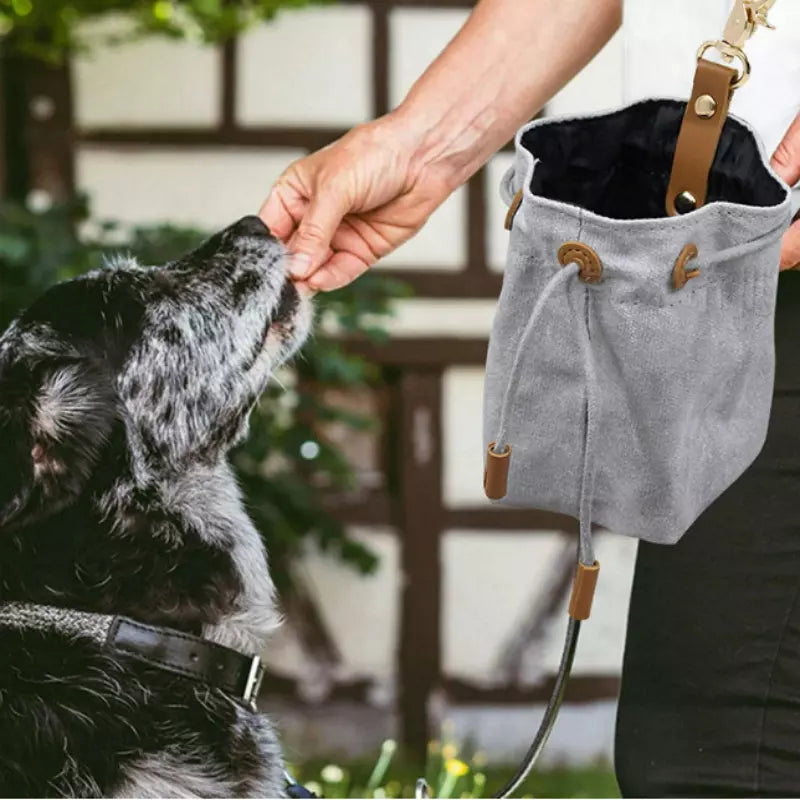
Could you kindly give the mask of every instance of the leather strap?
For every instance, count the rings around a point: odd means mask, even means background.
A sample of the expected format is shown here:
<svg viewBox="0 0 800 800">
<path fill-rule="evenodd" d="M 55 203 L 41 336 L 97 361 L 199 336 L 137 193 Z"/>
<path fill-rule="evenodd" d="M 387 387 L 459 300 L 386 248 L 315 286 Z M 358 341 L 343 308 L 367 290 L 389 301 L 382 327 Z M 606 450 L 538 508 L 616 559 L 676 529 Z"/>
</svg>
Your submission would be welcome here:
<svg viewBox="0 0 800 800">
<path fill-rule="evenodd" d="M 700 57 L 697 67 L 691 99 L 688 103 L 678 138 L 666 200 L 667 215 L 673 216 L 702 207 L 706 201 L 709 175 L 727 116 L 732 92 L 732 85 L 739 74 L 733 69 Z"/>
<path fill-rule="evenodd" d="M 188 678 L 198 680 L 225 691 L 251 705 L 255 702 L 263 675 L 263 668 L 259 657 L 245 655 L 235 650 L 193 635 L 172 629 L 148 625 L 122 616 L 116 616 L 110 626 L 105 644 L 106 648 L 145 664 Z"/>
</svg>

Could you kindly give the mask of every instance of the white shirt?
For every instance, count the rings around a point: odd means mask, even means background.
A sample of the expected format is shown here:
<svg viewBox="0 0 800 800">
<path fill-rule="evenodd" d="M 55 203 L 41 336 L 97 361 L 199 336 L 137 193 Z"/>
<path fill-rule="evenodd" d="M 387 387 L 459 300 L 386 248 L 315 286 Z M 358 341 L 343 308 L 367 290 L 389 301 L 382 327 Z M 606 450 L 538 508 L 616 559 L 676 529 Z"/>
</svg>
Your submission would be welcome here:
<svg viewBox="0 0 800 800">
<path fill-rule="evenodd" d="M 657 96 L 686 98 L 691 90 L 697 49 L 702 42 L 720 38 L 732 6 L 732 0 L 624 0 L 624 69 L 626 100 L 630 102 L 644 98 Z M 760 27 L 744 47 L 752 65 L 751 79 L 735 93 L 731 109 L 732 113 L 746 120 L 761 134 L 768 155 L 774 151 L 800 109 L 800 0 L 778 0 L 769 14 L 770 22 L 776 26 L 775 31 Z"/>
</svg>

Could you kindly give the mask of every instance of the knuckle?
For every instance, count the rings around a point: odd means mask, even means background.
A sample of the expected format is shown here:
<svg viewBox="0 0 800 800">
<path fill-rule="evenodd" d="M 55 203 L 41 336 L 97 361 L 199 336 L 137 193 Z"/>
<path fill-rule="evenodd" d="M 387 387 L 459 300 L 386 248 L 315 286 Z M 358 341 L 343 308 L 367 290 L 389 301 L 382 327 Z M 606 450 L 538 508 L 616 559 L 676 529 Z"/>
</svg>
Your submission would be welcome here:
<svg viewBox="0 0 800 800">
<path fill-rule="evenodd" d="M 325 231 L 319 224 L 312 220 L 302 222 L 297 233 L 298 238 L 305 242 L 315 244 L 325 243 L 327 238 Z"/>
</svg>

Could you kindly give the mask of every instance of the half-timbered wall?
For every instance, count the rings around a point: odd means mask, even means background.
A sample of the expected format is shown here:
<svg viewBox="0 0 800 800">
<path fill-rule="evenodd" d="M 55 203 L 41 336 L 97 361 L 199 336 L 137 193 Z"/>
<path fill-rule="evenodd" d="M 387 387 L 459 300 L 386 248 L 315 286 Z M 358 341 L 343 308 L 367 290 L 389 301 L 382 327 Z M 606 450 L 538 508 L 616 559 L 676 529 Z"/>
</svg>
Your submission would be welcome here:
<svg viewBox="0 0 800 800">
<path fill-rule="evenodd" d="M 379 266 L 411 282 L 417 296 L 398 304 L 391 342 L 364 350 L 387 366 L 393 376 L 379 405 L 397 437 L 395 446 L 375 458 L 397 476 L 398 491 L 390 497 L 380 476 L 335 508 L 382 558 L 379 573 L 367 579 L 311 551 L 302 566 L 340 659 L 320 665 L 304 651 L 288 627 L 267 653 L 273 674 L 266 697 L 302 750 L 373 749 L 381 736 L 395 732 L 417 749 L 444 718 L 491 752 L 508 758 L 523 749 L 549 688 L 566 618 L 566 589 L 572 567 L 573 537 L 567 522 L 552 515 L 496 511 L 483 499 L 480 430 L 482 362 L 505 257 L 504 211 L 496 187 L 511 158 L 507 149 L 435 212 L 425 230 Z M 73 63 L 75 185 L 89 192 L 96 217 L 140 222 L 174 221 L 212 228 L 257 209 L 274 179 L 290 161 L 393 106 L 466 18 L 471 3 L 461 0 L 367 0 L 287 12 L 222 49 L 157 39 L 102 49 Z M 553 757 L 582 759 L 609 752 L 634 543 L 606 535 L 598 545 L 603 571 L 592 620 L 585 626 L 566 712 L 549 749 Z M 547 113 L 603 109 L 621 102 L 621 45 L 615 39 L 587 70 L 552 101 Z M 97 29 L 100 34 L 121 23 L 111 18 Z"/>
</svg>

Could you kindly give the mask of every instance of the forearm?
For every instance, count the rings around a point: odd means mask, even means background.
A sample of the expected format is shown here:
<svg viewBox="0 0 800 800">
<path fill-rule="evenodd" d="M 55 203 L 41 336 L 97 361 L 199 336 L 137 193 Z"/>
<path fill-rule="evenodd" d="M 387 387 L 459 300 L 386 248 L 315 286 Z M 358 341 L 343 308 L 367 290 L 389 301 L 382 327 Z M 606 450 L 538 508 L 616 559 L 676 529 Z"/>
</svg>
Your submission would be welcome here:
<svg viewBox="0 0 800 800">
<path fill-rule="evenodd" d="M 621 23 L 621 0 L 481 0 L 460 32 L 411 89 L 406 99 L 392 115 L 415 139 L 415 154 L 411 169 L 416 173 L 431 172 L 451 190 L 465 181 L 512 136 L 517 127 L 541 109 L 547 101 L 593 58 Z"/>
</svg>

